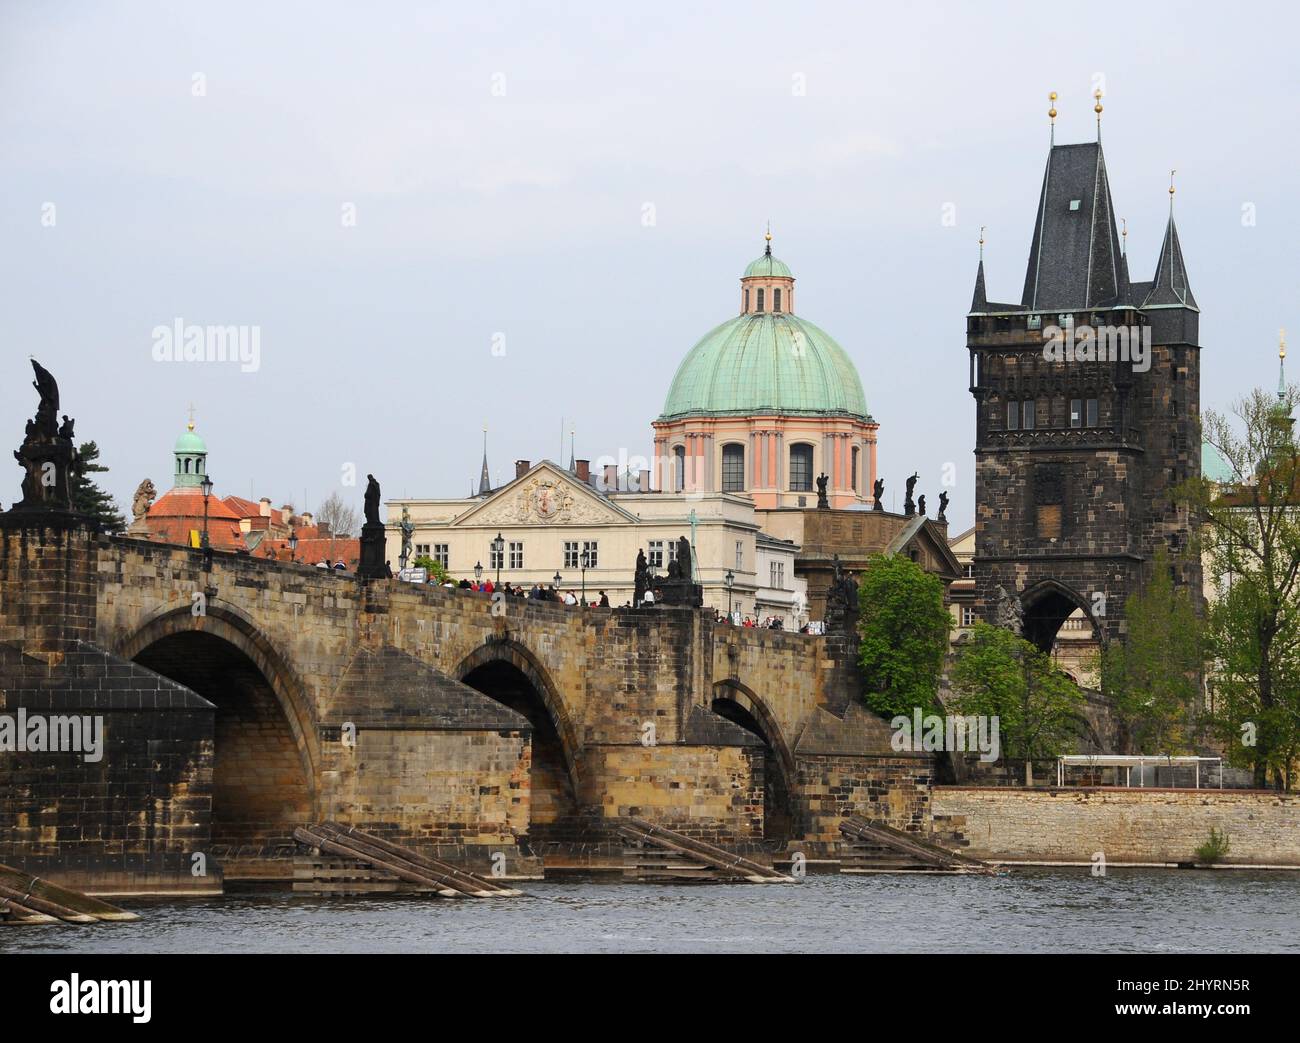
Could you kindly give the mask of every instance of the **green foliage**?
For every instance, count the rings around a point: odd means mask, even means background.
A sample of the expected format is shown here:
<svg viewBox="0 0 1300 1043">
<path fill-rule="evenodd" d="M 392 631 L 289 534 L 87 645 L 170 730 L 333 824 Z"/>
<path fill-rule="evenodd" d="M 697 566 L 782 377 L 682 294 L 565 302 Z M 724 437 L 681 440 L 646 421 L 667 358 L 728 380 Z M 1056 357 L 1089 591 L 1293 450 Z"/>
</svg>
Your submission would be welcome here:
<svg viewBox="0 0 1300 1043">
<path fill-rule="evenodd" d="M 1201 692 L 1201 673 L 1204 663 L 1204 631 L 1188 590 L 1174 586 L 1167 554 L 1161 547 L 1154 557 L 1146 586 L 1128 597 L 1124 608 L 1127 625 L 1126 640 L 1110 644 L 1101 655 L 1101 686 L 1111 699 L 1120 731 L 1120 753 L 1174 753 L 1189 751 L 1192 745 L 1196 708 Z"/>
<path fill-rule="evenodd" d="M 1214 864 L 1227 856 L 1230 850 L 1230 841 L 1227 832 L 1220 833 L 1212 827 L 1207 841 L 1196 848 L 1195 853 L 1199 862 L 1206 864 Z"/>
<path fill-rule="evenodd" d="M 865 703 L 881 716 L 910 715 L 915 707 L 929 710 L 934 707 L 952 619 L 944 607 L 942 582 L 905 557 L 876 555 L 870 559 L 859 583 L 859 660 L 866 679 Z"/>
<path fill-rule="evenodd" d="M 970 640 L 959 646 L 952 674 L 953 697 L 948 707 L 964 715 L 998 717 L 1002 749 L 1009 758 L 1025 761 L 1026 783 L 1030 783 L 1032 760 L 1058 756 L 1074 747 L 1085 698 L 1076 685 L 1053 665 L 1050 656 L 1040 651 L 1035 645 L 1008 630 L 980 622 L 973 628 Z"/>
<path fill-rule="evenodd" d="M 111 533 L 120 532 L 125 528 L 125 521 L 111 495 L 99 488 L 89 475 L 107 473 L 109 469 L 97 463 L 99 452 L 97 445 L 93 440 L 82 444 L 74 457 L 71 475 L 71 490 L 73 507 L 76 511 L 90 516 L 98 522 L 102 531 Z"/>
<path fill-rule="evenodd" d="M 1231 417 L 1208 411 L 1204 419 L 1204 439 L 1216 449 L 1234 475 L 1226 488 L 1201 480 L 1186 483 L 1179 492 L 1202 517 L 1211 609 L 1207 620 L 1208 648 L 1212 664 L 1207 718 L 1230 763 L 1252 769 L 1257 786 L 1293 787 L 1300 756 L 1300 509 L 1300 452 L 1285 420 L 1300 402 L 1300 390 L 1292 386 L 1278 394 L 1258 389 L 1236 403 Z"/>
<path fill-rule="evenodd" d="M 427 569 L 430 580 L 440 585 L 449 578 L 449 574 L 442 564 L 427 554 L 423 554 L 414 558 L 410 567 Z"/>
</svg>

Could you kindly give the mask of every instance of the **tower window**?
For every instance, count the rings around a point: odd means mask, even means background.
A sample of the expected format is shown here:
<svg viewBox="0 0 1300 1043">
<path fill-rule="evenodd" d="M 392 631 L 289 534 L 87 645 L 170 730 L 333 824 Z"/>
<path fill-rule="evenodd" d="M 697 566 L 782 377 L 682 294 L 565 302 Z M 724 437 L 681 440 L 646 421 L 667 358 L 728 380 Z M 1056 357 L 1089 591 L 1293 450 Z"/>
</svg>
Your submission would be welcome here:
<svg viewBox="0 0 1300 1043">
<path fill-rule="evenodd" d="M 1022 405 L 1022 428 L 1027 431 L 1035 429 L 1036 423 L 1036 400 L 1025 400 Z"/>
<path fill-rule="evenodd" d="M 1043 539 L 1059 539 L 1062 534 L 1062 524 L 1065 478 L 1063 469 L 1058 465 L 1040 465 L 1034 471 L 1034 498 L 1036 535 Z"/>
<path fill-rule="evenodd" d="M 1006 430 L 1011 431 L 1018 430 L 1019 426 L 1020 406 L 1020 402 L 1014 401 L 1007 402 L 1006 415 Z"/>
<path fill-rule="evenodd" d="M 1088 399 L 1086 402 L 1086 426 L 1091 428 L 1099 426 L 1099 403 L 1097 399 Z"/>
<path fill-rule="evenodd" d="M 812 490 L 813 465 L 813 446 L 806 444 L 797 444 L 790 447 L 790 490 L 797 492 L 808 492 Z"/>
<path fill-rule="evenodd" d="M 773 312 L 781 312 L 782 308 L 782 292 L 780 288 L 773 288 Z"/>
<path fill-rule="evenodd" d="M 856 492 L 859 487 L 859 470 L 860 450 L 858 446 L 853 446 L 851 452 L 850 483 L 851 489 Z"/>
<path fill-rule="evenodd" d="M 750 290 L 746 287 L 744 293 L 744 312 L 748 313 L 750 309 Z"/>
<path fill-rule="evenodd" d="M 745 458 L 744 447 L 740 444 L 733 443 L 722 446 L 722 492 L 739 492 L 745 490 Z"/>
<path fill-rule="evenodd" d="M 673 479 L 674 491 L 679 492 L 684 491 L 685 463 L 685 446 L 678 445 L 673 448 Z"/>
<path fill-rule="evenodd" d="M 1078 428 L 1082 427 L 1082 400 L 1078 399 L 1071 399 L 1069 407 L 1069 426 L 1072 428 Z"/>
<path fill-rule="evenodd" d="M 760 288 L 757 291 L 757 304 L 756 311 L 761 312 L 765 311 L 764 289 Z"/>
</svg>

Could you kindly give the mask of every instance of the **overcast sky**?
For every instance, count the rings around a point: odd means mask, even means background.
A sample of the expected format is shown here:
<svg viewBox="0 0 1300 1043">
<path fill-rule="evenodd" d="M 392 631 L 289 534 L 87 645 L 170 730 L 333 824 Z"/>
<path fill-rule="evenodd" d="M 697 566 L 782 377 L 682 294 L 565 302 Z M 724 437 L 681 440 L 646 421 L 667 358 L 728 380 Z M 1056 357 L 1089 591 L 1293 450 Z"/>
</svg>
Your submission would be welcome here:
<svg viewBox="0 0 1300 1043">
<path fill-rule="evenodd" d="M 1092 140 L 1094 77 L 1105 77 L 1103 132 L 1116 212 L 1127 219 L 1131 276 L 1150 279 L 1165 222 L 1169 169 L 1177 168 L 1177 217 L 1192 286 L 1202 309 L 1202 408 L 1221 408 L 1254 385 L 1275 385 L 1277 328 L 1300 328 L 1297 19 L 1293 5 L 953 5 L 769 4 L 541 5 L 360 3 L 71 4 L 3 2 L 0 18 L 0 418 L 14 448 L 35 405 L 28 354 L 54 371 L 80 439 L 95 438 L 111 471 L 106 484 L 125 510 L 141 478 L 170 488 L 171 449 L 193 402 L 218 490 L 314 507 L 338 487 L 347 463 L 379 477 L 386 495 L 462 496 L 477 475 L 485 421 L 494 480 L 512 478 L 515 458 L 559 457 L 561 431 L 576 426 L 579 457 L 651 452 L 651 430 L 677 363 L 700 336 L 738 310 L 738 278 L 772 220 L 775 252 L 795 271 L 799 312 L 838 339 L 856 363 L 880 431 L 880 468 L 892 495 L 914 469 L 934 502 L 945 462 L 958 466 L 951 516 L 958 527 L 972 521 L 973 417 L 963 336 L 983 224 L 990 298 L 1019 301 L 1048 140 L 1047 91 L 1059 91 L 1057 142 Z M 261 366 L 154 361 L 154 327 L 184 323 L 259 327 Z M 15 464 L 0 498 L 18 500 L 20 472 Z M 339 489 L 360 506 L 361 487 Z"/>
</svg>

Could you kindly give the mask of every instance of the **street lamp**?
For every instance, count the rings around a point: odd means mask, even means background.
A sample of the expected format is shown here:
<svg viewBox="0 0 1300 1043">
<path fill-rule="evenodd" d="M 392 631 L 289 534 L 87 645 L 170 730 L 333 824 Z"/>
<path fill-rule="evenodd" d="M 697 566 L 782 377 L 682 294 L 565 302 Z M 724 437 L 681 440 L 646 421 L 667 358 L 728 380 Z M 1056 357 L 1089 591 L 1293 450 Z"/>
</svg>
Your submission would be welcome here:
<svg viewBox="0 0 1300 1043">
<path fill-rule="evenodd" d="M 476 581 L 481 581 L 483 571 L 483 567 L 480 562 L 477 562 L 473 569 Z"/>
<path fill-rule="evenodd" d="M 558 595 L 562 582 L 562 575 L 557 571 L 553 577 L 553 582 L 557 595 Z"/>
<path fill-rule="evenodd" d="M 296 531 L 296 527 L 292 527 L 288 541 L 288 545 L 291 552 L 291 562 L 296 562 L 296 551 L 298 544 L 298 539 Z"/>
<path fill-rule="evenodd" d="M 208 528 L 209 506 L 209 498 L 213 489 L 213 483 L 210 478 L 205 474 L 200 484 L 202 492 L 204 505 L 204 512 L 203 527 L 201 539 L 201 547 L 206 550 L 210 547 Z"/>
<path fill-rule="evenodd" d="M 734 572 L 729 568 L 724 577 L 724 581 L 728 594 L 728 622 L 730 623 L 732 619 L 732 594 L 735 578 Z"/>
<path fill-rule="evenodd" d="M 496 582 L 496 586 L 500 587 L 500 573 L 504 551 L 505 541 L 499 531 L 492 543 L 492 549 L 496 558 L 496 569 L 497 573 Z"/>
<path fill-rule="evenodd" d="M 585 572 L 590 566 L 590 553 L 588 549 L 584 549 L 581 554 L 580 559 L 580 565 L 582 573 L 582 578 L 581 582 L 582 590 L 582 603 L 586 604 L 585 591 Z"/>
</svg>

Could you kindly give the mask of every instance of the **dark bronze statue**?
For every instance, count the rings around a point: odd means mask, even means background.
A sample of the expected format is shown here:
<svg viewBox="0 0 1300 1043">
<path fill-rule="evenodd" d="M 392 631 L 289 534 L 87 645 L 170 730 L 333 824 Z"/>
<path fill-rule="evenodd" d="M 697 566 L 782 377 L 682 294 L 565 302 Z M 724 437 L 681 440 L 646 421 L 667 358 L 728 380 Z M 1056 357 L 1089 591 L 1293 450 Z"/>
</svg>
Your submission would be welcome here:
<svg viewBox="0 0 1300 1043">
<path fill-rule="evenodd" d="M 36 426 L 39 433 L 53 437 L 58 436 L 59 392 L 57 382 L 53 376 L 33 358 L 31 361 L 35 374 L 33 386 L 39 393 L 40 399 L 36 416 Z"/>
<path fill-rule="evenodd" d="M 883 504 L 882 500 L 885 483 L 883 479 L 878 478 L 874 483 L 873 490 L 873 510 L 878 511 L 883 511 Z"/>
<path fill-rule="evenodd" d="M 826 597 L 825 623 L 829 629 L 851 629 L 858 612 L 858 584 L 851 574 L 842 568 L 838 553 L 833 556 L 831 577 Z"/>
<path fill-rule="evenodd" d="M 55 378 L 35 360 L 31 359 L 35 379 L 32 384 L 40 396 L 36 416 L 26 422 L 23 446 L 12 454 L 25 472 L 21 485 L 23 499 L 13 507 L 18 512 L 45 511 L 74 515 L 70 479 L 76 456 L 73 441 L 74 422 L 68 415 L 63 415 L 63 425 L 59 426 L 59 390 Z"/>
<path fill-rule="evenodd" d="M 906 480 L 906 489 L 904 507 L 904 512 L 905 516 L 913 516 L 915 512 L 915 502 L 913 496 L 915 486 L 919 478 L 919 474 L 915 473 Z"/>
<path fill-rule="evenodd" d="M 635 566 L 634 577 L 634 587 L 633 606 L 639 606 L 644 599 L 649 586 L 648 566 L 644 550 L 638 550 Z"/>
<path fill-rule="evenodd" d="M 368 482 L 364 497 L 364 511 L 365 525 L 382 525 L 379 513 L 381 494 L 379 483 L 372 474 L 367 474 Z"/>
<path fill-rule="evenodd" d="M 946 521 L 946 512 L 949 501 L 949 497 L 946 491 L 941 491 L 939 499 L 939 508 L 937 518 L 941 521 Z"/>
<path fill-rule="evenodd" d="M 917 504 L 917 511 L 922 516 L 926 516 L 926 498 L 923 493 L 919 498 Z"/>
<path fill-rule="evenodd" d="M 829 509 L 829 504 L 827 494 L 828 476 L 823 473 L 817 477 L 816 482 L 818 501 L 817 499 L 817 509 Z"/>
<path fill-rule="evenodd" d="M 690 541 L 684 536 L 678 539 L 677 562 L 681 579 L 687 582 L 691 582 L 693 578 L 692 555 Z"/>
</svg>

